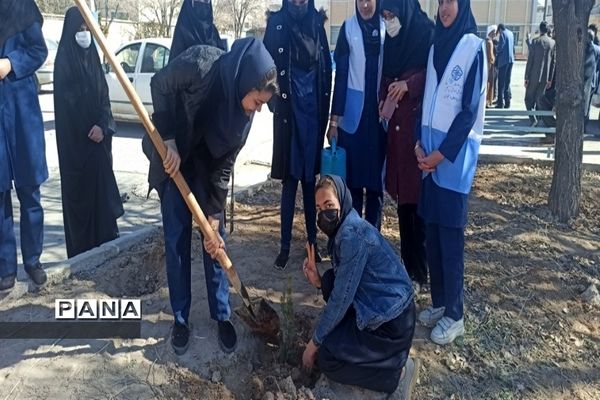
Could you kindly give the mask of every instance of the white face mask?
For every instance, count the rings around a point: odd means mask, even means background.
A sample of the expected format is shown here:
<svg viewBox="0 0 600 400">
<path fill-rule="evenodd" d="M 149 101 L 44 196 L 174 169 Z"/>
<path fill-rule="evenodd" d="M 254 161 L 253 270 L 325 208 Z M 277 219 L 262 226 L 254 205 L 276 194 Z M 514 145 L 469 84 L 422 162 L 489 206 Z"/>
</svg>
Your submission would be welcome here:
<svg viewBox="0 0 600 400">
<path fill-rule="evenodd" d="M 389 20 L 384 19 L 385 27 L 387 32 L 390 37 L 396 37 L 399 33 L 401 28 L 401 24 L 398 18 L 399 17 L 394 17 L 393 19 Z"/>
<path fill-rule="evenodd" d="M 76 33 L 75 38 L 77 43 L 81 48 L 86 49 L 90 47 L 91 43 L 91 33 L 88 31 L 82 31 Z"/>
</svg>

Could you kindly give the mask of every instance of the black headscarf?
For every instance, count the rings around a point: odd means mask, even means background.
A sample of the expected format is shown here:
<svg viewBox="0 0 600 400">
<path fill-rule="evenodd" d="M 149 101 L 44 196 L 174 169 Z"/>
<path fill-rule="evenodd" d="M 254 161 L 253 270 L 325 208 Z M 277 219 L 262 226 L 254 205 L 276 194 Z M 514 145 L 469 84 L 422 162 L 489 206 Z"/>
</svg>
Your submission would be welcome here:
<svg viewBox="0 0 600 400">
<path fill-rule="evenodd" d="M 290 54 L 292 65 L 297 66 L 306 71 L 310 70 L 314 65 L 318 64 L 319 52 L 319 15 L 314 5 L 314 0 L 308 0 L 308 5 L 306 14 L 301 18 L 295 18 L 290 12 L 290 7 L 289 0 L 283 0 L 282 8 L 284 12 L 286 22 L 289 28 L 290 50 Z"/>
<path fill-rule="evenodd" d="M 355 0 L 355 11 L 360 28 L 362 32 L 365 54 L 372 55 L 379 55 L 381 43 L 380 32 L 380 24 L 381 20 L 380 11 L 380 0 L 376 0 L 376 6 L 374 14 L 369 20 L 364 20 L 358 9 L 357 0 Z"/>
<path fill-rule="evenodd" d="M 0 0 L 0 49 L 6 41 L 6 40 L 18 33 L 24 31 L 37 21 L 41 26 L 43 23 L 43 18 L 36 4 L 33 0 Z"/>
<path fill-rule="evenodd" d="M 477 34 L 477 25 L 471 10 L 470 4 L 470 0 L 458 0 L 458 13 L 456 19 L 450 27 L 446 28 L 443 25 L 439 17 L 439 9 L 435 27 L 434 42 L 433 62 L 439 83 L 451 56 L 455 48 L 464 35 L 470 33 Z"/>
<path fill-rule="evenodd" d="M 339 210 L 340 221 L 334 234 L 329 238 L 327 246 L 329 255 L 333 255 L 334 244 L 335 242 L 335 237 L 339 229 L 348 215 L 353 209 L 352 198 L 350 190 L 347 186 L 343 178 L 336 175 L 324 175 L 327 177 L 332 179 L 335 187 L 338 200 L 340 204 L 340 212 Z"/>
<path fill-rule="evenodd" d="M 241 103 L 242 99 L 262 81 L 270 71 L 276 68 L 273 59 L 260 40 L 253 38 L 243 38 L 235 41 L 230 52 L 225 54 L 218 60 L 218 64 L 221 78 L 222 90 L 219 97 L 224 103 L 219 108 L 220 112 L 216 116 L 215 127 L 211 131 L 215 133 L 207 135 L 206 142 L 212 156 L 218 158 L 244 143 L 248 133 L 245 128 L 251 118 L 246 115 Z"/>
<path fill-rule="evenodd" d="M 401 29 L 398 35 L 393 38 L 386 34 L 384 48 L 383 75 L 390 78 L 398 78 L 407 71 L 414 68 L 426 67 L 430 47 L 432 42 L 434 29 L 434 24 L 422 10 L 418 0 L 382 0 L 381 11 L 386 10 L 392 12 L 399 20 L 401 24 Z"/>
<path fill-rule="evenodd" d="M 75 6 L 68 9 L 65 16 L 64 24 L 55 60 L 54 72 L 60 82 L 63 76 L 62 82 L 70 82 L 69 89 L 72 95 L 79 97 L 83 96 L 90 104 L 90 108 L 99 110 L 104 99 L 101 94 L 107 84 L 104 75 L 96 46 L 93 40 L 88 48 L 84 49 L 79 46 L 76 41 L 75 36 L 84 22 L 84 20 L 78 8 Z"/>
<path fill-rule="evenodd" d="M 169 61 L 173 60 L 190 47 L 196 45 L 209 45 L 226 50 L 221 42 L 219 33 L 213 22 L 213 15 L 212 2 L 207 3 L 191 0 L 185 0 L 182 6 L 177 20 L 170 52 Z"/>
</svg>

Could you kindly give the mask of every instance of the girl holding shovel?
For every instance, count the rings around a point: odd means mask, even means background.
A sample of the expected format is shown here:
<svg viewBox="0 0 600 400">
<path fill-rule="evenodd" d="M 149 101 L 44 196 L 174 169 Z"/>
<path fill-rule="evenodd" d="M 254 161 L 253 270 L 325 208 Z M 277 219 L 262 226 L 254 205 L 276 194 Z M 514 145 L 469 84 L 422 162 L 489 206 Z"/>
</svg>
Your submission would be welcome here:
<svg viewBox="0 0 600 400">
<path fill-rule="evenodd" d="M 145 152 L 151 160 L 149 178 L 150 187 L 157 189 L 161 202 L 166 253 L 167 274 L 170 299 L 175 319 L 171 339 L 172 346 L 177 354 L 182 354 L 188 349 L 190 330 L 189 317 L 191 302 L 191 240 L 192 218 L 190 212 L 172 178 L 180 169 L 217 236 L 214 241 L 204 238 L 203 260 L 211 318 L 217 321 L 219 345 L 224 352 L 233 352 L 237 342 L 236 332 L 230 320 L 229 285 L 225 272 L 214 259 L 224 244 L 223 212 L 225 205 L 230 174 L 238 153 L 245 143 L 253 116 L 278 91 L 275 64 L 261 41 L 251 38 L 237 40 L 228 54 L 212 46 L 192 46 L 152 78 L 151 86 L 154 109 L 153 120 L 167 147 L 167 153 L 163 163 L 146 138 Z"/>
</svg>

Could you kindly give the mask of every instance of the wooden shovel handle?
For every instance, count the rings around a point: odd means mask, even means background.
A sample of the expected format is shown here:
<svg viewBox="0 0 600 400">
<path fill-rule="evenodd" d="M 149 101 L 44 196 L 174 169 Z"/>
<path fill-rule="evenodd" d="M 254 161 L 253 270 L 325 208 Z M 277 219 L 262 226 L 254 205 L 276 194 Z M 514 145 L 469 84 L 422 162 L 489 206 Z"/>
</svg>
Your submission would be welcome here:
<svg viewBox="0 0 600 400">
<path fill-rule="evenodd" d="M 116 75 L 120 83 L 137 113 L 160 157 L 164 160 L 166 153 L 166 147 L 159 133 L 150 118 L 140 99 L 122 67 L 117 61 L 115 56 L 109 48 L 107 42 L 96 21 L 84 0 L 74 0 L 81 13 L 89 29 L 96 40 Z M 178 171 L 173 179 L 187 205 L 191 212 L 203 235 L 212 240 L 216 239 L 216 236 L 184 178 L 180 172 Z M 217 259 L 221 266 L 229 271 L 233 266 L 225 251 L 221 249 L 217 255 Z"/>
</svg>

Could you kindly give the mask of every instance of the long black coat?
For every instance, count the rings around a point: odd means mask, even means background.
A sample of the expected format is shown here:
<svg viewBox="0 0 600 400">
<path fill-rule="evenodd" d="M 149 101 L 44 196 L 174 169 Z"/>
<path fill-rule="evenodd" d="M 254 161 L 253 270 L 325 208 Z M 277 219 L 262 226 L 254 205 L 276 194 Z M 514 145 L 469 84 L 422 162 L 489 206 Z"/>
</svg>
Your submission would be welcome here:
<svg viewBox="0 0 600 400">
<path fill-rule="evenodd" d="M 273 152 L 271 172 L 271 177 L 275 179 L 283 179 L 288 176 L 291 151 L 291 140 L 294 127 L 293 119 L 292 98 L 290 93 L 291 85 L 290 45 L 288 29 L 285 19 L 284 9 L 269 14 L 264 40 L 264 44 L 274 60 L 278 71 L 278 82 L 281 94 L 269 103 L 269 107 L 273 114 Z M 319 118 L 318 124 L 319 128 L 316 151 L 315 176 L 320 170 L 320 156 L 323 146 L 329 113 L 331 90 L 332 64 L 324 26 L 326 15 L 321 11 L 316 19 L 318 24 L 320 53 L 318 71 L 318 81 L 317 85 Z"/>
</svg>

